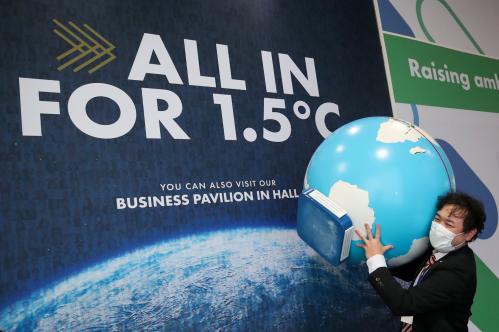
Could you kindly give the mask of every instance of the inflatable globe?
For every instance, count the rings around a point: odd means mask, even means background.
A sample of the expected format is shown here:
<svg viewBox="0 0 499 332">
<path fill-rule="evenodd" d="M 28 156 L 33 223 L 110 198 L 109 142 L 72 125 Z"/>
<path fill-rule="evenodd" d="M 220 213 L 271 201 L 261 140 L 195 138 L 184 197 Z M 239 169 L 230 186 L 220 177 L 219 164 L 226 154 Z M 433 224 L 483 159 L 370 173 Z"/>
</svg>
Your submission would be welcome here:
<svg viewBox="0 0 499 332">
<path fill-rule="evenodd" d="M 455 179 L 450 163 L 443 150 L 436 141 L 421 129 L 407 122 L 387 117 L 368 117 L 347 124 L 334 131 L 317 149 L 310 160 L 305 177 L 304 187 L 317 189 L 344 208 L 350 217 L 354 226 L 365 233 L 364 223 L 370 224 L 373 231 L 376 223 L 381 225 L 381 240 L 384 245 L 393 244 L 394 248 L 385 253 L 388 266 L 401 266 L 417 257 L 427 249 L 429 244 L 428 236 L 430 225 L 436 211 L 437 197 L 455 189 Z M 364 250 L 354 245 L 362 242 L 358 236 L 354 235 L 350 250 L 349 262 L 359 263 L 365 260 Z"/>
</svg>

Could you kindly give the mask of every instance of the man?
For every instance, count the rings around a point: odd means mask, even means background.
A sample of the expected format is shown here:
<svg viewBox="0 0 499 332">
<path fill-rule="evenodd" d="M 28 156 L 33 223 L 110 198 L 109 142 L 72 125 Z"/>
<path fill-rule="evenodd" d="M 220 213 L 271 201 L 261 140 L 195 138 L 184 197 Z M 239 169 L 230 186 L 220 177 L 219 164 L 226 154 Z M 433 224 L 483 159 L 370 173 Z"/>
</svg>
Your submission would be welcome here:
<svg viewBox="0 0 499 332">
<path fill-rule="evenodd" d="M 376 224 L 376 232 L 374 238 L 369 225 L 365 224 L 367 238 L 357 228 L 356 232 L 364 243 L 357 246 L 364 248 L 369 270 L 369 281 L 393 313 L 402 317 L 402 331 L 466 331 L 476 288 L 476 269 L 473 251 L 467 246 L 468 242 L 473 241 L 483 229 L 486 217 L 482 203 L 465 194 L 452 192 L 439 198 L 437 204 L 437 212 L 431 226 L 429 236 L 432 247 L 418 259 L 404 266 L 388 270 L 383 254 L 394 246 L 390 245 L 384 246 L 380 240 L 380 225 Z M 395 280 L 393 275 L 412 283 L 406 290 Z"/>
</svg>

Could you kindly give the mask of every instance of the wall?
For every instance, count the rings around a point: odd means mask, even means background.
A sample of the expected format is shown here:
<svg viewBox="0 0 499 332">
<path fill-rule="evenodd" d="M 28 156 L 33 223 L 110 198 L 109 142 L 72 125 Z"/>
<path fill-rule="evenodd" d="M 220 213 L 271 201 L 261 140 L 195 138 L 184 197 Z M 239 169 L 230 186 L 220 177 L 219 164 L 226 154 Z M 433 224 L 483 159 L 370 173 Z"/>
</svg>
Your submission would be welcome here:
<svg viewBox="0 0 499 332">
<path fill-rule="evenodd" d="M 487 218 L 485 230 L 471 246 L 475 252 L 477 261 L 478 287 L 473 306 L 470 329 L 495 330 L 499 323 L 495 310 L 499 292 L 498 282 L 499 266 L 496 253 L 499 243 L 497 228 L 498 219 L 497 204 L 499 200 L 499 184 L 497 173 L 499 166 L 498 132 L 499 120 L 499 79 L 499 47 L 497 43 L 499 3 L 492 1 L 413 1 L 377 0 L 377 9 L 379 28 L 384 37 L 385 66 L 391 83 L 392 101 L 394 116 L 418 124 L 432 135 L 442 146 L 451 160 L 456 176 L 457 189 L 468 192 L 482 200 L 486 206 Z M 420 71 L 425 66 L 437 70 L 437 76 L 429 75 L 418 77 L 409 59 L 416 60 Z M 450 80 L 438 77 L 438 70 L 453 71 L 463 76 L 464 80 Z"/>
</svg>

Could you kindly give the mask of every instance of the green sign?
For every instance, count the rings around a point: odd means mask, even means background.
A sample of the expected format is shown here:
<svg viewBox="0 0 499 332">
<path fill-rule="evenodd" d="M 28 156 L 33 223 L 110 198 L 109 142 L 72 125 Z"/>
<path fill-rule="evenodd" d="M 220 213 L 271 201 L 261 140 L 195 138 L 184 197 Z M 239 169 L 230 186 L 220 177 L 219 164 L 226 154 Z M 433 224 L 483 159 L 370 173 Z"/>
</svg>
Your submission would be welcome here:
<svg viewBox="0 0 499 332">
<path fill-rule="evenodd" d="M 385 42 L 395 100 L 396 102 L 464 109 L 488 112 L 499 112 L 499 60 L 483 56 L 463 52 L 392 34 L 384 33 Z"/>
</svg>

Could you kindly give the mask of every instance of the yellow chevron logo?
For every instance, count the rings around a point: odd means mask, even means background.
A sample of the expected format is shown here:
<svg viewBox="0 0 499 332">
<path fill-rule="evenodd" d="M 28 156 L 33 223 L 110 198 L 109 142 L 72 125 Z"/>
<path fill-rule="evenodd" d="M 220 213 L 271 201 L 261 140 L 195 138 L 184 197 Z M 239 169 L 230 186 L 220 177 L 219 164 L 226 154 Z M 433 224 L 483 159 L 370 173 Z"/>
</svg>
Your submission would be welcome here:
<svg viewBox="0 0 499 332">
<path fill-rule="evenodd" d="M 88 73 L 92 74 L 115 59 L 116 57 L 112 52 L 116 47 L 94 29 L 87 24 L 84 24 L 82 29 L 70 20 L 66 26 L 56 19 L 52 21 L 58 26 L 52 31 L 72 47 L 55 58 L 63 63 L 57 68 L 60 72 L 70 66 L 75 65 L 72 71 L 77 72 L 88 67 Z"/>
</svg>

